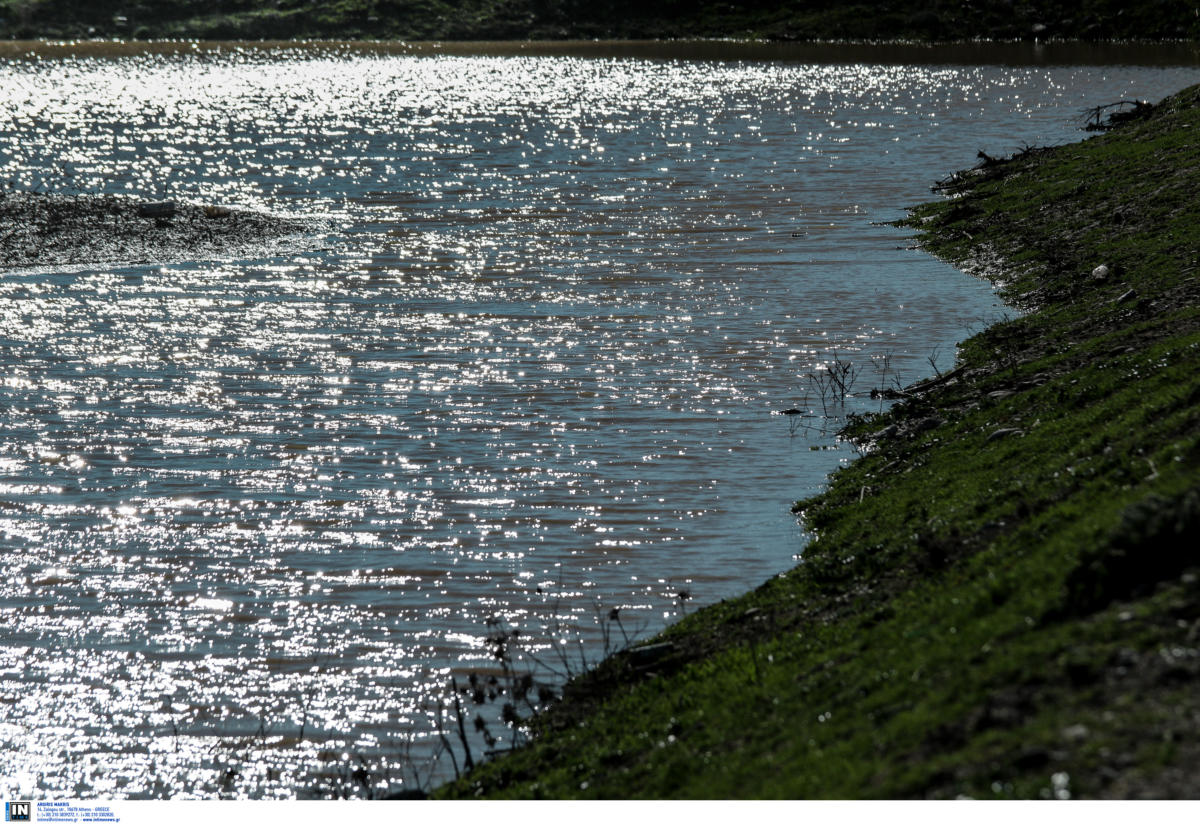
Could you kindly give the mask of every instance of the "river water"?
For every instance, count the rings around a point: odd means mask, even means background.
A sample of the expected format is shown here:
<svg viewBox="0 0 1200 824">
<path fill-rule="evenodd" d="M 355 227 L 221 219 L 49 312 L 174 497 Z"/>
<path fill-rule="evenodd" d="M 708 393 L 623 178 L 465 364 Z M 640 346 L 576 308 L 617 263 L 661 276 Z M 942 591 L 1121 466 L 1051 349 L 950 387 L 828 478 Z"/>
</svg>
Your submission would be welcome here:
<svg viewBox="0 0 1200 824">
<path fill-rule="evenodd" d="M 954 342 L 1001 312 L 989 288 L 914 250 L 887 222 L 926 198 L 933 180 L 988 153 L 1077 139 L 1082 108 L 1123 98 L 1157 99 L 1195 80 L 1195 69 L 1083 52 L 1058 65 L 1034 51 L 941 63 L 928 50 L 747 54 L 521 53 L 519 48 L 173 46 L 10 48 L 0 65 L 0 174 L 16 188 L 114 192 L 248 207 L 321 221 L 297 255 L 145 265 L 51 267 L 0 274 L 0 748 L 0 788 L 7 797 L 294 797 L 339 777 L 360 793 L 391 791 L 451 774 L 433 731 L 449 678 L 492 673 L 484 641 L 489 618 L 522 630 L 520 649 L 549 664 L 594 660 L 617 635 L 648 635 L 682 611 L 739 593 L 792 566 L 806 539 L 788 509 L 855 453 L 830 433 L 846 411 L 871 409 L 870 387 L 914 380 L 953 362 Z M 836 359 L 860 370 L 845 405 L 815 388 Z M 771 415 L 796 406 L 812 417 Z"/>
</svg>

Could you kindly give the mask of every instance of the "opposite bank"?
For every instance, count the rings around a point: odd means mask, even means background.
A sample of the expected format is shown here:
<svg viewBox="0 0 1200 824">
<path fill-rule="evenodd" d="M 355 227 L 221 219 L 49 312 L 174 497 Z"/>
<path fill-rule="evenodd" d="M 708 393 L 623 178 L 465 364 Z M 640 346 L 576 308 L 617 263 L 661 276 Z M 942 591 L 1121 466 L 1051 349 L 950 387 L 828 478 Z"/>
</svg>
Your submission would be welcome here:
<svg viewBox="0 0 1200 824">
<path fill-rule="evenodd" d="M 761 38 L 790 41 L 865 40 L 962 41 L 976 39 L 1066 39 L 1107 40 L 1200 38 L 1200 23 L 1193 0 L 1171 0 L 1134 4 L 1117 0 L 1021 0 L 973 4 L 950 0 L 931 0 L 917 5 L 905 0 L 844 0 L 835 3 L 806 0 L 690 0 L 332 0 L 173 0 L 169 2 L 136 2 L 132 0 L 0 0 L 0 39 L 148 38 L 233 39 L 329 38 L 387 40 L 491 40 L 629 38 Z"/>
<path fill-rule="evenodd" d="M 954 371 L 907 389 L 890 411 L 854 421 L 845 434 L 870 451 L 834 475 L 825 493 L 796 505 L 815 537 L 799 566 L 742 597 L 700 610 L 663 633 L 651 649 L 618 654 L 567 686 L 562 702 L 534 720 L 534 743 L 478 767 L 438 793 L 441 797 L 978 797 L 1200 797 L 1200 689 L 1200 139 L 1200 87 L 1192 87 L 1088 141 L 984 163 L 943 183 L 953 197 L 915 209 L 909 221 L 930 251 L 995 281 L 1007 302 L 1023 311 L 964 342 Z"/>
</svg>

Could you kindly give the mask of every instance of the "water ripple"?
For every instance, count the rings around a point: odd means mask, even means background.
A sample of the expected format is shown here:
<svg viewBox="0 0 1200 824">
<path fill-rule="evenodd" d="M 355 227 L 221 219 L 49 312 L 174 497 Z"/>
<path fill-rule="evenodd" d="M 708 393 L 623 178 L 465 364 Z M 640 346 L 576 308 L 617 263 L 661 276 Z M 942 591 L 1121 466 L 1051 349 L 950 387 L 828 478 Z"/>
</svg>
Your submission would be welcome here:
<svg viewBox="0 0 1200 824">
<path fill-rule="evenodd" d="M 484 620 L 496 616 L 525 630 L 534 653 L 582 633 L 596 651 L 598 610 L 618 608 L 646 633 L 679 611 L 683 589 L 699 603 L 731 595 L 789 567 L 805 538 L 786 510 L 851 453 L 828 434 L 793 433 L 771 410 L 818 404 L 803 376 L 847 356 L 864 366 L 863 386 L 848 408 L 867 410 L 866 383 L 919 378 L 933 349 L 948 363 L 955 339 L 994 310 L 989 290 L 898 247 L 904 239 L 879 223 L 927 195 L 926 184 L 975 154 L 1073 138 L 1069 114 L 1084 102 L 1167 93 L 1186 81 L 1175 69 L 845 65 L 548 57 L 371 55 L 258 50 L 12 60 L 0 63 L 0 172 L 18 188 L 55 187 L 221 203 L 336 221 L 337 246 L 289 258 L 11 271 L 0 282 L 0 602 L 7 620 L 0 641 L 0 740 L 8 753 L 0 784 L 9 796 L 292 797 L 356 752 L 394 789 L 437 748 L 432 717 L 450 673 L 488 672 Z"/>
</svg>

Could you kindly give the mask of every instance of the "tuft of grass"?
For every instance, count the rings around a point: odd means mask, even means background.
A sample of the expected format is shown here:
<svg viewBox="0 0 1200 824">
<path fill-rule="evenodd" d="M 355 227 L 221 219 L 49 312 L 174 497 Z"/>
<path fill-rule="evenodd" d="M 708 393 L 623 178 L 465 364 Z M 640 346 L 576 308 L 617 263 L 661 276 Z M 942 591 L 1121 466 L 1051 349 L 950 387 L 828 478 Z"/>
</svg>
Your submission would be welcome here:
<svg viewBox="0 0 1200 824">
<path fill-rule="evenodd" d="M 803 798 L 957 797 L 1196 797 L 1200 746 L 1192 733 L 1200 716 L 1200 359 L 1200 87 L 1193 86 L 1097 137 L 1056 149 L 1030 150 L 959 175 L 952 198 L 917 207 L 908 221 L 930 251 L 1001 282 L 1005 298 L 1028 313 L 995 324 L 964 343 L 956 369 L 906 389 L 891 410 L 852 419 L 844 434 L 873 448 L 832 476 L 826 492 L 795 505 L 815 537 L 797 568 L 738 598 L 695 611 L 646 646 L 620 653 L 566 686 L 562 701 L 532 722 L 532 744 L 485 764 L 440 790 L 442 797 Z"/>
</svg>

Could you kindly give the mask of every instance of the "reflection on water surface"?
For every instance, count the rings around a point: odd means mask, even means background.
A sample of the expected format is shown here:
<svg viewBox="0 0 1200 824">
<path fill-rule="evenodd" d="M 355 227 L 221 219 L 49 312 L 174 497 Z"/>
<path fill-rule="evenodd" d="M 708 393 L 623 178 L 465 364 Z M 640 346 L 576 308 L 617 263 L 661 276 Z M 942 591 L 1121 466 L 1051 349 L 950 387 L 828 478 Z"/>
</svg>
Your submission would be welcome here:
<svg viewBox="0 0 1200 824">
<path fill-rule="evenodd" d="M 826 433 L 790 430 L 771 410 L 818 407 L 805 376 L 838 357 L 862 364 L 857 410 L 871 384 L 921 377 L 933 352 L 948 364 L 955 340 L 996 311 L 989 289 L 903 247 L 903 236 L 879 224 L 928 194 L 928 183 L 975 154 L 1076 138 L 1072 116 L 1085 105 L 1130 96 L 1157 98 L 1187 82 L 1183 70 L 1139 68 L 1020 68 L 474 55 L 419 56 L 314 48 L 307 51 L 200 48 L 106 58 L 61 55 L 0 63 L 0 171 L 17 185 L 218 202 L 333 220 L 338 231 L 301 257 L 9 271 L 0 282 L 3 383 L 0 387 L 0 596 L 7 618 L 0 644 L 4 787 L 11 796 L 294 796 L 324 759 L 350 750 L 396 766 L 405 754 L 425 760 L 433 748 L 430 713 L 449 675 L 485 667 L 484 620 L 496 616 L 525 630 L 534 648 L 583 633 L 595 649 L 595 606 L 618 607 L 648 634 L 677 612 L 682 589 L 701 603 L 733 595 L 789 567 L 804 541 L 787 508 L 852 453 Z"/>
</svg>

